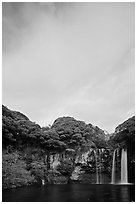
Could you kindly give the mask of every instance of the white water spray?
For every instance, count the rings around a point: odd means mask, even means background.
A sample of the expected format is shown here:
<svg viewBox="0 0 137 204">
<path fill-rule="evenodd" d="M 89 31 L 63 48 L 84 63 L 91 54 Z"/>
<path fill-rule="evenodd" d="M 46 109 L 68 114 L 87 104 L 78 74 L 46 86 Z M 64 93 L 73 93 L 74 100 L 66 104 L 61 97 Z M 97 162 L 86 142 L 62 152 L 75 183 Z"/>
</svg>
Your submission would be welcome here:
<svg viewBox="0 0 137 204">
<path fill-rule="evenodd" d="M 125 184 L 128 183 L 128 173 L 127 166 L 128 168 L 127 163 L 127 150 L 122 149 L 121 162 L 121 183 Z"/>
<path fill-rule="evenodd" d="M 99 184 L 99 176 L 98 169 L 97 156 L 95 149 L 94 152 L 95 159 L 96 167 L 96 184 Z"/>
<path fill-rule="evenodd" d="M 116 157 L 116 153 L 117 149 L 115 149 L 113 155 L 112 169 L 111 182 L 113 184 L 115 184 L 115 172 L 116 166 L 115 165 Z"/>
</svg>

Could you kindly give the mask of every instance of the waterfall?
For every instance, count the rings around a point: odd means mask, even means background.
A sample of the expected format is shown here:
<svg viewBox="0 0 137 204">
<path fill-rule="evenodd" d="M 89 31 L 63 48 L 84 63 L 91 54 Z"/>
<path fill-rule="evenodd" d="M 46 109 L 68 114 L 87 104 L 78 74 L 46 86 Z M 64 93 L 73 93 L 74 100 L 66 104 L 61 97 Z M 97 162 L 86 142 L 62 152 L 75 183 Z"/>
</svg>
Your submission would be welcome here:
<svg viewBox="0 0 137 204">
<path fill-rule="evenodd" d="M 122 149 L 121 162 L 121 183 L 128 183 L 128 178 L 127 163 L 127 150 Z"/>
<path fill-rule="evenodd" d="M 117 149 L 115 149 L 113 155 L 113 161 L 112 166 L 112 170 L 111 183 L 114 184 L 115 182 L 115 167 L 116 153 Z"/>
<path fill-rule="evenodd" d="M 101 185 L 101 179 L 102 181 L 101 175 L 102 177 L 102 171 L 101 167 L 102 163 L 102 149 L 99 149 L 99 159 L 100 157 L 99 162 L 100 162 L 99 171 L 99 182 Z"/>
<path fill-rule="evenodd" d="M 99 184 L 99 177 L 98 170 L 98 166 L 97 163 L 98 165 L 97 160 L 97 155 L 95 149 L 94 152 L 95 159 L 96 169 L 96 184 Z"/>
<path fill-rule="evenodd" d="M 44 187 L 45 184 L 45 180 L 43 178 L 42 180 L 42 184 Z"/>
</svg>

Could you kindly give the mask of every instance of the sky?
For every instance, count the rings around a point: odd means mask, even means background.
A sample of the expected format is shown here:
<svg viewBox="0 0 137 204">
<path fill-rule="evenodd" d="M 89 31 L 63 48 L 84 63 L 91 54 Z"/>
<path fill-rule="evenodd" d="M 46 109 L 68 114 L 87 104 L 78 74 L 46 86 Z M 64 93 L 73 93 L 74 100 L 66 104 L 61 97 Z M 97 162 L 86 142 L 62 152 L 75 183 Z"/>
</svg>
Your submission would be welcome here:
<svg viewBox="0 0 137 204">
<path fill-rule="evenodd" d="M 2 103 L 12 110 L 17 110 L 25 114 L 31 120 L 42 126 L 53 124 L 54 120 L 63 116 L 70 116 L 82 121 L 96 125 L 110 133 L 114 132 L 116 126 L 135 114 L 135 10 L 135 4 L 131 2 L 127 3 L 100 2 L 76 3 L 58 3 L 51 3 L 5 2 L 2 5 Z"/>
</svg>

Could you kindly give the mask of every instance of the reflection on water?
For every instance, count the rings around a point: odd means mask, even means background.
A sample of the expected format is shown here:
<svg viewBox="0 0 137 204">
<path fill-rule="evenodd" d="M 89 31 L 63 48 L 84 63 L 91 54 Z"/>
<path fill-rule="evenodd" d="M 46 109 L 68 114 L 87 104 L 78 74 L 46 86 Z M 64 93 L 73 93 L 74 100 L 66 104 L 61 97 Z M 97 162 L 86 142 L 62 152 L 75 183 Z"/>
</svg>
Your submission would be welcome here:
<svg viewBox="0 0 137 204">
<path fill-rule="evenodd" d="M 125 187 L 124 189 L 124 185 L 123 188 L 119 189 L 121 190 L 121 196 L 123 200 L 128 201 L 129 201 L 129 189 Z"/>
<path fill-rule="evenodd" d="M 7 201 L 12 202 L 65 202 L 96 202 L 121 202 L 134 201 L 135 199 L 135 186 L 133 185 L 115 185 L 105 184 L 101 185 L 89 184 L 69 184 L 65 185 L 50 185 L 40 186 L 24 187 L 16 189 L 8 190 L 4 190 L 3 193 L 3 202 Z"/>
</svg>

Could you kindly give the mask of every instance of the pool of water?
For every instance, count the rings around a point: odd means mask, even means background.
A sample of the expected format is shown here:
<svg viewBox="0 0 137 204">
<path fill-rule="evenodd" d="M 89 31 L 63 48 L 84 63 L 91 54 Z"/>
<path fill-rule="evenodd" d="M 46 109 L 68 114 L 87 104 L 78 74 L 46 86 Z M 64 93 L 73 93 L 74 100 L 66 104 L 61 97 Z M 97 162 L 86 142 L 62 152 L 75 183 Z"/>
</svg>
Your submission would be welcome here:
<svg viewBox="0 0 137 204">
<path fill-rule="evenodd" d="M 23 187 L 15 189 L 5 190 L 3 190 L 2 197 L 2 201 L 5 202 L 109 202 L 128 202 L 135 201 L 135 185 L 118 185 L 104 184 L 100 185 L 92 184 L 68 184 L 64 185 L 53 185 L 37 186 Z"/>
</svg>

